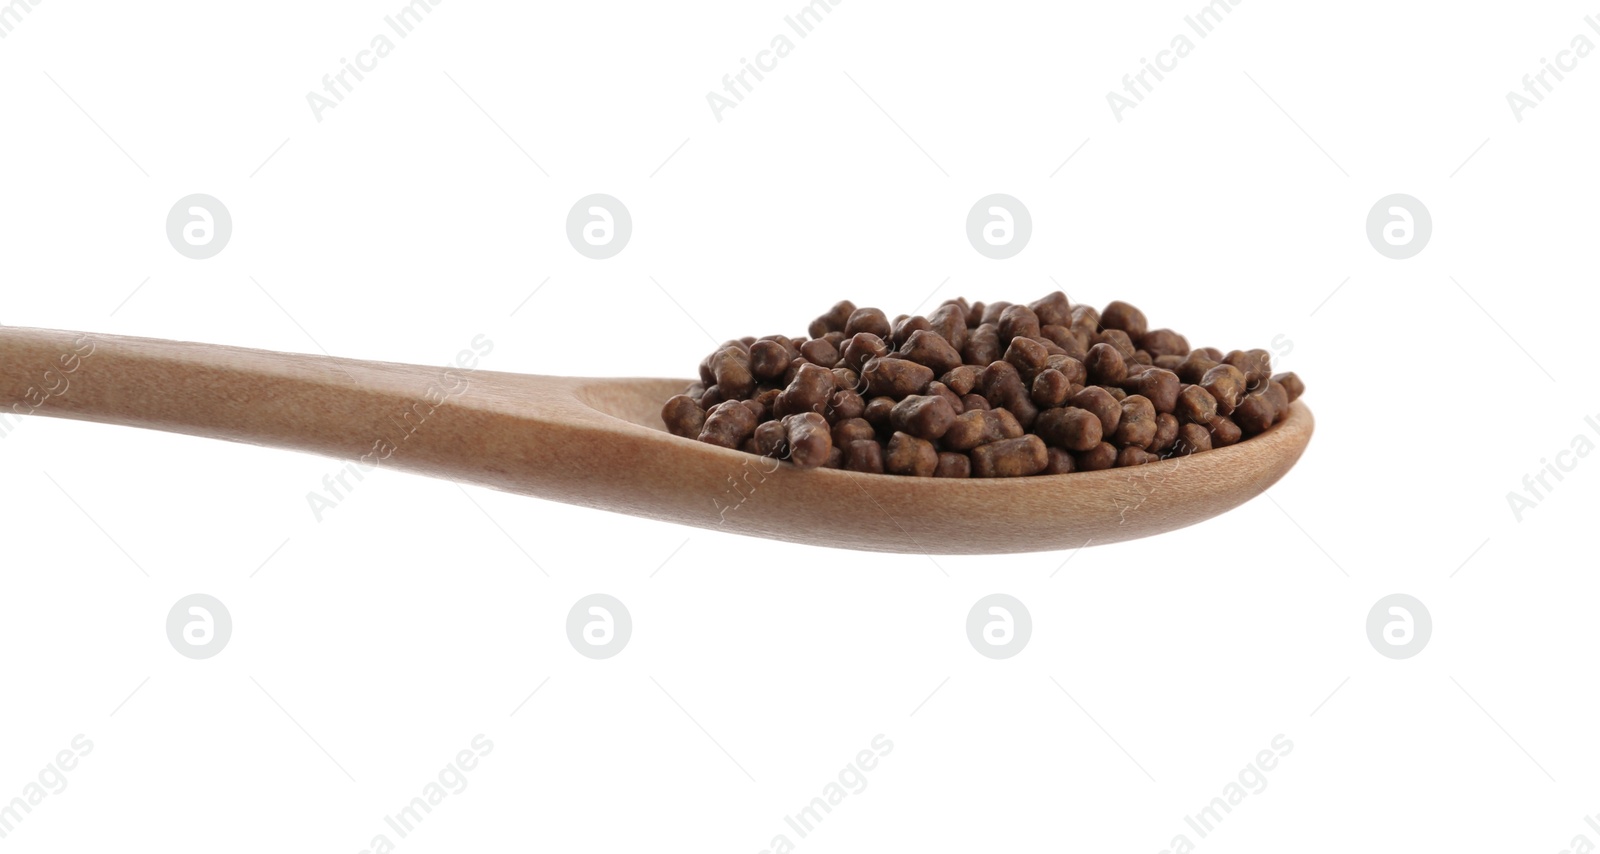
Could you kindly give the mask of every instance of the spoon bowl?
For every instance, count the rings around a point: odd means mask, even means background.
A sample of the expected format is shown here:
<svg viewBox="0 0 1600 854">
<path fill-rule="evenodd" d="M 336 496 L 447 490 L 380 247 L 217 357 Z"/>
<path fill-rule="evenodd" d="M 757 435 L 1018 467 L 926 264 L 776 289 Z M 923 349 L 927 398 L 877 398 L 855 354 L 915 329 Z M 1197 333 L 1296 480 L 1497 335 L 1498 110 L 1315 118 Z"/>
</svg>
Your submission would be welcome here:
<svg viewBox="0 0 1600 854">
<path fill-rule="evenodd" d="M 660 419 L 662 403 L 688 386 L 688 380 L 551 377 L 475 370 L 475 357 L 441 368 L 94 334 L 0 327 L 0 430 L 18 414 L 35 414 L 141 427 L 295 450 L 350 460 L 362 470 L 392 468 L 561 502 L 726 532 L 834 548 L 896 553 L 985 554 L 1062 550 L 1134 539 L 1187 526 L 1232 509 L 1270 487 L 1298 461 L 1314 430 L 1311 411 L 1297 400 L 1287 419 L 1261 434 L 1229 447 L 1122 469 L 1004 479 L 935 479 L 795 467 L 782 462 L 671 435 Z"/>
</svg>

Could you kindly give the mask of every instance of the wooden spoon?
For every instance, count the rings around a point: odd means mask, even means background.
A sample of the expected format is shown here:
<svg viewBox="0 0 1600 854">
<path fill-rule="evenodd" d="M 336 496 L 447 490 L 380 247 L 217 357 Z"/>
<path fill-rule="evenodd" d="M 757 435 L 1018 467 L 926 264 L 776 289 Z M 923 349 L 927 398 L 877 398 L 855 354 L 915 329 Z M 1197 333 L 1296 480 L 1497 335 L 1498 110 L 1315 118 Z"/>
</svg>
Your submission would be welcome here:
<svg viewBox="0 0 1600 854">
<path fill-rule="evenodd" d="M 689 384 L 686 380 L 567 378 L 397 364 L 108 335 L 0 327 L 0 434 L 16 427 L 18 412 L 125 425 L 302 451 L 354 461 L 358 473 L 388 467 L 573 504 L 711 529 L 828 547 L 899 553 L 978 554 L 1060 550 L 1132 539 L 1180 528 L 1225 512 L 1270 487 L 1298 460 L 1313 432 L 1313 414 L 1298 400 L 1284 423 L 1231 447 L 1124 469 L 1011 479 L 929 479 L 825 469 L 800 470 L 777 461 L 670 435 L 659 418 L 662 404 Z"/>
</svg>

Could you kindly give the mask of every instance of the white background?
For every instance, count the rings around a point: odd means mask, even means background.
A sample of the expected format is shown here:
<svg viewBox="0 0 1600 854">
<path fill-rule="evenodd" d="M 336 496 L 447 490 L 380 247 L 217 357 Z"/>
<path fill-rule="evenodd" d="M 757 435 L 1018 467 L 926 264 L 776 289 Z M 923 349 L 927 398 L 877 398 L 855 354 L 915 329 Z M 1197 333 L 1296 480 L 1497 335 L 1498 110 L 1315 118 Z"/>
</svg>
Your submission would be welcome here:
<svg viewBox="0 0 1600 854">
<path fill-rule="evenodd" d="M 837 298 L 905 313 L 929 296 L 1028 301 L 1062 285 L 1075 301 L 1129 300 L 1200 345 L 1263 347 L 1282 334 L 1319 425 L 1306 457 L 1269 495 L 1205 524 L 1143 541 L 1063 553 L 961 558 L 863 554 L 744 539 L 380 471 L 318 524 L 305 499 L 339 463 L 310 456 L 83 423 L 31 418 L 0 441 L 0 800 L 16 797 L 78 732 L 95 748 L 0 844 L 12 850 L 359 850 L 479 732 L 494 750 L 397 850 L 765 850 L 781 832 L 801 851 L 976 850 L 1160 851 L 1185 832 L 1197 850 L 1563 850 L 1600 808 L 1594 721 L 1594 517 L 1600 462 L 1585 460 L 1518 522 L 1505 498 L 1600 416 L 1593 366 L 1597 58 L 1586 58 L 1518 123 L 1504 96 L 1587 27 L 1593 4 L 1553 2 L 1486 13 L 1432 5 L 1243 3 L 1119 123 L 1105 95 L 1168 43 L 1200 1 L 1127 4 L 843 3 L 719 123 L 705 96 L 780 31 L 801 1 L 680 4 L 443 3 L 320 123 L 305 102 L 403 3 L 145 4 L 45 0 L 0 41 L 0 322 L 442 365 L 480 332 L 496 343 L 483 368 L 527 373 L 690 376 L 713 338 L 799 331 Z M 233 641 L 213 660 L 180 658 L 162 634 L 171 604 L 194 591 L 217 595 L 233 613 Z M 966 210 L 991 192 L 1013 193 L 1032 210 L 1033 242 L 1010 261 L 985 259 L 965 241 Z M 632 643 L 605 662 L 579 657 L 563 634 L 567 609 L 593 591 L 618 596 L 634 615 Z M 978 656 L 963 633 L 967 609 L 993 591 L 1020 597 L 1035 622 L 1030 646 L 1004 662 Z M 166 211 L 188 193 L 214 194 L 232 210 L 232 242 L 206 262 L 182 258 L 164 239 Z M 567 243 L 563 223 L 574 200 L 601 191 L 631 209 L 635 235 L 619 257 L 589 261 Z M 1367 609 L 1394 591 L 1416 595 L 1433 614 L 1432 642 L 1411 660 L 1381 658 L 1364 636 Z M 1406 262 L 1380 256 L 1363 232 L 1373 202 L 1397 191 L 1422 199 L 1435 222 L 1431 244 Z M 894 750 L 806 839 L 784 824 L 881 732 Z M 1207 839 L 1184 824 L 1280 733 L 1295 747 Z"/>
</svg>

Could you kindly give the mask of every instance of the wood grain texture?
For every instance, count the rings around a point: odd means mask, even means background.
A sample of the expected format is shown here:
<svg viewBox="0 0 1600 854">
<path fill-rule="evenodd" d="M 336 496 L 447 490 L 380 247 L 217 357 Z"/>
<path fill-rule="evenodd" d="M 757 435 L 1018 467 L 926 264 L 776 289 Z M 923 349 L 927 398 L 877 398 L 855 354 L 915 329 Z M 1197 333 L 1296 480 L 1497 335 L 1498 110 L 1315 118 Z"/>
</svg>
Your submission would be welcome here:
<svg viewBox="0 0 1600 854">
<path fill-rule="evenodd" d="M 1311 411 L 1297 400 L 1287 421 L 1232 447 L 1125 469 L 1011 479 L 928 479 L 824 469 L 800 470 L 783 463 L 667 434 L 658 414 L 665 400 L 688 385 L 686 380 L 566 378 L 427 367 L 95 334 L 0 327 L 0 430 L 24 413 L 132 426 L 302 451 L 572 504 L 734 533 L 827 547 L 896 553 L 981 554 L 1061 550 L 1133 539 L 1190 525 L 1234 508 L 1270 487 L 1298 461 L 1314 430 Z"/>
</svg>

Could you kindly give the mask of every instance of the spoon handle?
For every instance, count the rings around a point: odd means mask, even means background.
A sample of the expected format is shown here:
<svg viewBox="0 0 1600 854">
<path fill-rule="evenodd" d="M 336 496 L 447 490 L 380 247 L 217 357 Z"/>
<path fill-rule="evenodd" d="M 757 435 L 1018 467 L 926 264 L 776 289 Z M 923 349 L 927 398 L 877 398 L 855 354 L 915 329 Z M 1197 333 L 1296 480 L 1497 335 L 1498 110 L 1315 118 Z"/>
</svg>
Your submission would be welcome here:
<svg viewBox="0 0 1600 854">
<path fill-rule="evenodd" d="M 19 428 L 25 415 L 41 415 L 139 427 L 357 459 L 418 430 L 423 422 L 441 417 L 446 404 L 465 391 L 468 380 L 460 371 L 203 344 L 64 331 L 0 327 L 0 437 Z"/>
</svg>

